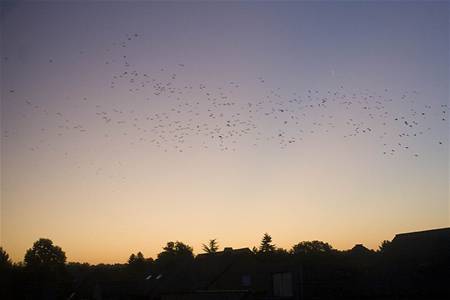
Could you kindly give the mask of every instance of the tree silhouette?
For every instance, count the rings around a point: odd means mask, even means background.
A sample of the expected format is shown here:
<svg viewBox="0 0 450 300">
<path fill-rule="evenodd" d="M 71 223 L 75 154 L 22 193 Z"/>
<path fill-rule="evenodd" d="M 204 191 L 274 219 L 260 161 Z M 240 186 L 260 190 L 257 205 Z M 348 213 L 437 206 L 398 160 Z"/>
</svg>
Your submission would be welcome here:
<svg viewBox="0 0 450 300">
<path fill-rule="evenodd" d="M 289 251 L 285 250 L 287 249 L 281 248 L 276 248 L 275 253 L 279 256 L 287 256 L 289 255 Z"/>
<path fill-rule="evenodd" d="M 8 269 L 12 267 L 12 263 L 9 257 L 9 256 L 5 250 L 1 247 L 0 248 L 0 270 L 4 270 Z"/>
<path fill-rule="evenodd" d="M 387 240 L 383 240 L 385 241 L 382 241 L 379 247 L 378 251 L 381 253 L 385 253 L 390 250 L 391 245 L 391 241 Z"/>
<path fill-rule="evenodd" d="M 212 253 L 216 253 L 219 247 L 217 242 L 216 239 L 210 239 L 208 245 L 204 244 L 202 244 L 202 248 L 205 252 L 210 254 Z"/>
<path fill-rule="evenodd" d="M 158 259 L 162 254 L 162 256 L 167 255 L 181 257 L 193 257 L 193 248 L 190 246 L 182 242 L 176 241 L 175 243 L 173 242 L 168 242 L 166 246 L 162 249 L 165 250 L 159 254 L 158 255 Z"/>
<path fill-rule="evenodd" d="M 135 256 L 135 254 L 131 254 L 130 258 L 129 258 L 128 262 L 131 266 L 131 264 L 135 264 L 144 263 L 146 260 L 143 255 L 142 252 L 139 251 Z"/>
<path fill-rule="evenodd" d="M 131 265 L 136 261 L 136 256 L 133 252 L 133 254 L 131 254 L 128 260 L 128 264 Z"/>
<path fill-rule="evenodd" d="M 27 267 L 55 267 L 64 266 L 66 261 L 66 257 L 65 253 L 59 246 L 53 245 L 53 242 L 49 239 L 41 238 L 33 244 L 32 248 L 28 249 L 25 255 L 24 261 Z"/>
<path fill-rule="evenodd" d="M 162 252 L 158 254 L 156 262 L 158 266 L 163 267 L 167 267 L 172 266 L 180 262 L 194 258 L 193 251 L 192 247 L 179 241 L 175 242 L 171 242 L 173 241 L 167 243 Z"/>
<path fill-rule="evenodd" d="M 145 259 L 142 253 L 142 252 L 139 251 L 136 256 L 136 260 L 139 261 L 145 261 Z"/>
<path fill-rule="evenodd" d="M 135 255 L 136 254 L 131 254 L 129 259 L 128 262 L 128 266 L 131 271 L 137 273 L 142 273 L 146 271 L 150 268 L 153 261 L 151 258 L 146 259 L 142 253 L 143 252 L 139 252 Z"/>
<path fill-rule="evenodd" d="M 32 248 L 27 250 L 24 259 L 26 269 L 29 276 L 28 278 L 30 287 L 32 293 L 36 295 L 43 294 L 47 294 L 55 299 L 62 299 L 66 298 L 71 285 L 70 278 L 65 265 L 66 259 L 65 252 L 58 246 L 54 245 L 50 239 L 41 238 L 34 243 Z"/>
<path fill-rule="evenodd" d="M 325 242 L 315 240 L 313 241 L 304 241 L 297 244 L 293 246 L 290 252 L 293 254 L 317 254 L 330 253 L 333 251 L 333 247 L 329 244 Z"/>
<path fill-rule="evenodd" d="M 271 253 L 275 251 L 276 247 L 273 243 L 272 245 L 272 237 L 267 233 L 265 233 L 263 237 L 259 248 L 259 252 L 262 253 Z"/>
<path fill-rule="evenodd" d="M 11 292 L 11 285 L 13 282 L 14 273 L 13 270 L 13 265 L 6 251 L 1 247 L 0 248 L 0 298 L 5 299 L 13 299 Z"/>
</svg>

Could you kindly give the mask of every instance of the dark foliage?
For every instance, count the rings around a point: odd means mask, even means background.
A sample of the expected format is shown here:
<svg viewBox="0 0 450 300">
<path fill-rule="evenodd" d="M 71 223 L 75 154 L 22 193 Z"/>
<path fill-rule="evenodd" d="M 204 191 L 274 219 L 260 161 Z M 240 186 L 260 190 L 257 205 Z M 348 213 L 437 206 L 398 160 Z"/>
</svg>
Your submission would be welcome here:
<svg viewBox="0 0 450 300">
<path fill-rule="evenodd" d="M 383 241 L 377 252 L 356 244 L 352 249 L 344 251 L 335 250 L 329 243 L 318 241 L 305 241 L 295 244 L 289 251 L 275 246 L 270 235 L 264 234 L 259 248 L 234 250 L 229 248 L 219 252 L 215 238 L 204 249 L 206 253 L 194 257 L 192 247 L 182 242 L 168 242 L 156 259 L 146 258 L 142 252 L 131 254 L 126 264 L 106 264 L 90 265 L 86 263 L 67 263 L 64 251 L 48 239 L 40 239 L 26 252 L 24 264 L 13 264 L 4 250 L 0 247 L 0 298 L 8 300 L 17 299 L 175 299 L 235 299 L 239 297 L 249 299 L 385 299 L 448 299 L 450 292 L 447 282 L 450 277 L 450 229 L 437 232 L 399 235 L 392 241 Z M 291 279 L 291 296 L 279 295 L 275 282 Z M 282 284 L 278 288 L 288 288 Z"/>
</svg>

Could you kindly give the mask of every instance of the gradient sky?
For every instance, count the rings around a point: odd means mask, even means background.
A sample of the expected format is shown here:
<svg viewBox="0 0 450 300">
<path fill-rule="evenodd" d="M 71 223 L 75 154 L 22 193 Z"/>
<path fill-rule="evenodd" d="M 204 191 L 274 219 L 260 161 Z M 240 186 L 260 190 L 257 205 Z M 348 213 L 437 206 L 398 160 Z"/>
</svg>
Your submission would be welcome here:
<svg viewBox="0 0 450 300">
<path fill-rule="evenodd" d="M 244 247 L 258 245 L 264 231 L 271 234 L 277 246 L 288 248 L 299 241 L 316 239 L 329 242 L 337 249 L 348 249 L 358 242 L 375 249 L 383 239 L 392 239 L 396 233 L 449 226 L 449 174 L 448 121 L 445 117 L 449 96 L 449 2 L 333 2 L 161 3 L 139 2 L 51 3 L 1 2 L 1 244 L 15 261 L 21 261 L 26 250 L 40 237 L 48 237 L 65 250 L 69 261 L 97 263 L 124 262 L 132 252 L 142 251 L 145 255 L 155 257 L 168 240 L 178 240 L 189 243 L 197 254 L 208 239 L 217 238 L 221 246 Z M 296 98 L 308 99 L 309 94 L 324 96 L 328 91 L 349 97 L 355 93 L 355 102 L 369 96 L 386 101 L 387 125 L 367 118 L 367 113 L 354 106 L 347 111 L 340 101 L 323 108 L 296 114 L 299 124 L 255 115 L 252 121 L 258 128 L 247 133 L 227 149 L 213 138 L 190 135 L 183 144 L 165 141 L 151 130 L 156 124 L 144 121 L 147 115 L 162 114 L 165 124 L 174 121 L 220 126 L 220 118 L 212 120 L 208 114 L 228 114 L 262 99 L 275 99 L 277 110 L 294 107 L 288 100 Z M 139 87 L 137 83 L 114 78 L 125 71 L 145 74 L 159 82 L 170 81 L 184 91 L 180 103 L 200 103 L 196 108 L 200 113 L 191 121 L 187 105 L 179 117 L 171 110 L 177 101 L 167 93 L 155 95 L 152 85 Z M 411 115 L 413 111 L 427 113 L 417 122 L 424 133 L 408 140 L 409 149 L 400 150 L 402 128 L 391 118 Z M 207 111 L 206 92 L 225 95 L 237 105 Z M 344 138 L 351 129 L 345 123 L 350 118 L 371 127 L 371 133 Z M 323 115 L 333 120 L 334 127 L 327 131 L 317 128 L 325 123 Z M 298 137 L 296 142 L 286 146 L 279 134 Z M 397 147 L 394 155 L 383 155 L 393 147 Z M 260 106 L 269 111 L 273 108 L 266 103 Z M 239 118 L 250 120 L 248 111 Z"/>
</svg>

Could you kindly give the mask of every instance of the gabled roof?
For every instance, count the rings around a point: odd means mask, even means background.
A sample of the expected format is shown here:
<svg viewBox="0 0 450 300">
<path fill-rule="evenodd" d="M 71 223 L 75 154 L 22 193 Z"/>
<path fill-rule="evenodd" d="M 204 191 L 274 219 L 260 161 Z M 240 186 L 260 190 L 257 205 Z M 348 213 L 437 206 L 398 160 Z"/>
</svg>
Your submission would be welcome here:
<svg viewBox="0 0 450 300">
<path fill-rule="evenodd" d="M 251 255 L 254 253 L 248 248 L 233 249 L 231 248 L 226 248 L 222 251 L 220 251 L 213 253 L 202 253 L 197 255 L 196 257 L 197 259 L 201 259 L 207 257 L 219 256 L 228 255 Z"/>
<path fill-rule="evenodd" d="M 242 264 L 250 259 L 254 259 L 254 254 L 249 248 L 233 249 L 229 249 L 211 254 L 201 254 L 196 257 L 195 270 L 197 285 L 196 289 L 209 289 L 221 277 L 236 263 Z"/>
<path fill-rule="evenodd" d="M 397 234 L 392 241 L 390 248 L 392 253 L 402 259 L 416 259 L 437 260 L 448 259 L 450 256 L 450 228 L 439 228 L 441 229 L 436 229 L 416 232 Z"/>
<path fill-rule="evenodd" d="M 450 239 L 450 227 L 446 227 L 448 228 L 442 228 L 429 230 L 398 234 L 394 237 L 393 242 L 396 241 L 404 241 L 408 240 L 410 241 L 415 240 L 420 241 L 418 240 L 440 239 L 438 240 Z"/>
</svg>

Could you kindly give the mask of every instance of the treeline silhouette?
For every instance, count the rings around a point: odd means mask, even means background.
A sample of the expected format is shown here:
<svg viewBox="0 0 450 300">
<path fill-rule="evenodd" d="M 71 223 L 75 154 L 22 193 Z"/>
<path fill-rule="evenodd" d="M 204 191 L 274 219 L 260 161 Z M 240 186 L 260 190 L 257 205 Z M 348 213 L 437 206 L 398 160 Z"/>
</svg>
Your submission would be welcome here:
<svg viewBox="0 0 450 300">
<path fill-rule="evenodd" d="M 302 241 L 287 249 L 277 247 L 269 234 L 265 233 L 258 247 L 239 249 L 226 248 L 220 252 L 217 239 L 212 239 L 201 246 L 204 253 L 195 255 L 191 246 L 180 241 L 169 241 L 156 258 L 145 257 L 142 252 L 132 253 L 126 263 L 92 265 L 87 263 L 68 262 L 64 251 L 49 239 L 40 238 L 26 252 L 23 262 L 13 263 L 6 252 L 0 246 L 0 277 L 1 299 L 273 299 L 447 299 L 450 294 L 448 286 L 450 275 L 449 245 L 441 245 L 434 249 L 426 245 L 421 254 L 410 257 L 412 253 L 422 249 L 409 249 L 409 257 L 400 243 L 384 240 L 375 252 L 359 244 L 349 250 L 342 251 L 333 248 L 329 243 L 321 241 Z M 216 287 L 219 276 L 239 276 L 243 293 L 237 294 L 235 284 L 222 284 L 221 290 Z M 199 269 L 209 282 L 198 291 Z M 265 274 L 276 281 L 268 281 L 258 286 L 258 278 Z M 292 284 L 276 274 L 293 274 L 288 277 Z M 218 295 L 228 289 L 231 294 L 226 297 Z M 203 289 L 213 292 L 204 297 Z M 212 270 L 221 264 L 223 269 Z"/>
</svg>

